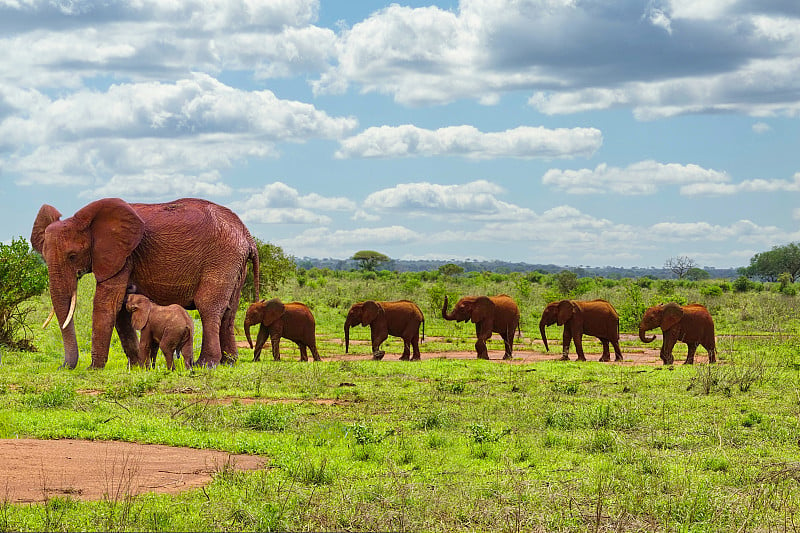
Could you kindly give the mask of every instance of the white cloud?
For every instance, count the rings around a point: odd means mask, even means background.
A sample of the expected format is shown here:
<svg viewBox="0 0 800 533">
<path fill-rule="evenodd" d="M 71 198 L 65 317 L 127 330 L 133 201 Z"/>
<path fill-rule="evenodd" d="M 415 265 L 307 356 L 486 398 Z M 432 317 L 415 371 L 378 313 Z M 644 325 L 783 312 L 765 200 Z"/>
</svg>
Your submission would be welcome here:
<svg viewBox="0 0 800 533">
<path fill-rule="evenodd" d="M 360 228 L 349 230 L 335 230 L 325 227 L 309 229 L 292 238 L 278 241 L 280 245 L 294 255 L 300 257 L 306 256 L 319 257 L 347 258 L 352 256 L 356 251 L 364 249 L 383 249 L 388 246 L 402 245 L 426 240 L 425 235 L 399 225 L 372 228 Z"/>
<path fill-rule="evenodd" d="M 758 134 L 763 134 L 768 132 L 772 129 L 771 128 L 768 123 L 761 122 L 757 122 L 753 124 L 752 128 L 753 132 L 754 132 Z"/>
<path fill-rule="evenodd" d="M 505 192 L 501 187 L 487 181 L 480 180 L 461 185 L 443 185 L 425 182 L 417 183 L 400 184 L 394 187 L 378 191 L 367 196 L 363 204 L 366 210 L 381 213 L 385 212 L 436 217 L 456 215 L 464 220 L 518 220 L 533 216 L 533 211 L 499 200 L 496 196 Z"/>
<path fill-rule="evenodd" d="M 737 194 L 742 192 L 757 193 L 794 192 L 800 192 L 800 173 L 796 173 L 791 180 L 771 180 L 759 179 L 747 180 L 737 183 L 696 183 L 685 185 L 681 188 L 681 194 L 689 196 L 710 195 L 728 195 Z"/>
<path fill-rule="evenodd" d="M 153 174 L 114 176 L 106 183 L 96 188 L 82 192 L 80 196 L 95 199 L 105 197 L 122 197 L 130 201 L 151 201 L 166 200 L 183 197 L 217 197 L 230 195 L 232 189 L 227 185 L 221 182 L 219 173 L 213 173 L 194 176 Z"/>
<path fill-rule="evenodd" d="M 302 195 L 295 189 L 281 182 L 275 182 L 264 186 L 262 190 L 249 196 L 246 200 L 232 202 L 229 207 L 238 213 L 244 222 L 271 224 L 312 224 L 327 225 L 331 223 L 331 219 L 328 215 L 319 214 L 318 211 L 351 211 L 355 209 L 355 203 L 348 199 L 340 197 L 327 198 L 315 193 L 307 195 Z"/>
<path fill-rule="evenodd" d="M 594 169 L 565 170 L 553 169 L 546 171 L 541 183 L 572 194 L 597 194 L 610 193 L 628 195 L 653 194 L 657 191 L 659 186 L 689 184 L 689 186 L 710 184 L 710 186 L 723 186 L 731 179 L 726 173 L 693 165 L 665 164 L 650 160 L 632 164 L 625 168 L 611 167 L 605 164 L 600 164 Z"/>
<path fill-rule="evenodd" d="M 339 158 L 391 158 L 421 156 L 460 156 L 474 159 L 513 158 L 549 158 L 590 157 L 602 146 L 602 133 L 595 128 L 551 129 L 540 127 L 521 127 L 501 132 L 484 133 L 471 126 L 466 125 L 441 128 L 436 130 L 423 129 L 412 125 L 404 125 L 395 127 L 387 126 L 369 128 L 355 136 L 342 140 L 340 149 L 335 156 Z"/>
</svg>

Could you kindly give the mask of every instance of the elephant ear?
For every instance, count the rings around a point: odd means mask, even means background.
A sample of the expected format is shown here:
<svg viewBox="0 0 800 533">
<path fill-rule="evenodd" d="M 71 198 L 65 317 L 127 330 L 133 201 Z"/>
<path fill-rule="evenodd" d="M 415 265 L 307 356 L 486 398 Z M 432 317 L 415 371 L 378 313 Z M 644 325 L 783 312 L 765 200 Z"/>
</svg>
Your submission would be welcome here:
<svg viewBox="0 0 800 533">
<path fill-rule="evenodd" d="M 575 316 L 579 311 L 577 304 L 570 300 L 563 300 L 558 303 L 557 325 L 562 326 L 569 320 Z"/>
<path fill-rule="evenodd" d="M 43 249 L 45 229 L 54 222 L 60 220 L 61 214 L 57 209 L 50 205 L 44 204 L 41 207 L 34 222 L 32 230 L 30 242 L 34 250 L 41 254 Z"/>
<path fill-rule="evenodd" d="M 470 314 L 470 320 L 474 323 L 479 323 L 493 317 L 495 306 L 489 297 L 484 296 L 476 297 L 472 306 Z"/>
<path fill-rule="evenodd" d="M 140 299 L 136 299 L 135 303 L 129 307 L 131 314 L 131 322 L 134 329 L 140 331 L 145 327 L 148 321 L 152 305 L 151 302 Z"/>
<path fill-rule="evenodd" d="M 362 318 L 362 325 L 366 326 L 373 323 L 377 318 L 384 315 L 384 309 L 377 301 L 368 300 L 363 303 Z"/>
<path fill-rule="evenodd" d="M 285 305 L 279 298 L 274 298 L 265 302 L 260 306 L 261 316 L 260 322 L 265 326 L 268 326 L 274 322 L 284 314 L 285 310 Z"/>
<path fill-rule="evenodd" d="M 108 198 L 93 202 L 76 212 L 73 218 L 80 228 L 87 230 L 92 238 L 92 270 L 98 283 L 102 282 L 116 275 L 125 265 L 127 259 L 140 242 L 144 233 L 144 222 L 129 204 L 118 198 Z"/>
<path fill-rule="evenodd" d="M 684 312 L 681 306 L 675 302 L 671 302 L 663 305 L 661 327 L 662 331 L 667 331 L 673 327 L 682 319 Z"/>
</svg>

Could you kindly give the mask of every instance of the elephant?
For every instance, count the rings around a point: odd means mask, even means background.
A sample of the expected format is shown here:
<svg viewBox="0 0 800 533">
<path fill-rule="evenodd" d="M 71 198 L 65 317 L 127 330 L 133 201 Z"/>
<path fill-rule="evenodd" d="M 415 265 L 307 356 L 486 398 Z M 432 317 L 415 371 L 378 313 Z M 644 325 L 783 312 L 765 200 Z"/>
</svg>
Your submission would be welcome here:
<svg viewBox="0 0 800 533">
<path fill-rule="evenodd" d="M 589 301 L 565 300 L 549 303 L 543 310 L 539 325 L 540 331 L 546 350 L 549 351 L 545 330 L 546 326 L 554 324 L 563 325 L 562 360 L 569 360 L 568 355 L 570 343 L 574 341 L 578 361 L 586 361 L 582 344 L 582 338 L 584 334 L 597 337 L 603 345 L 603 352 L 600 361 L 610 361 L 610 355 L 609 342 L 613 346 L 615 354 L 615 360 L 620 362 L 623 358 L 619 344 L 619 316 L 613 306 L 607 301 L 600 299 Z"/>
<path fill-rule="evenodd" d="M 472 296 L 462 297 L 455 305 L 451 313 L 447 313 L 448 305 L 448 299 L 445 295 L 442 311 L 442 318 L 459 322 L 471 321 L 475 323 L 477 340 L 475 344 L 478 359 L 489 359 L 486 341 L 492 336 L 493 332 L 499 333 L 504 341 L 505 349 L 503 359 L 512 359 L 514 334 L 519 328 L 520 313 L 517 304 L 510 296 L 503 294 L 496 296 Z"/>
<path fill-rule="evenodd" d="M 707 350 L 709 362 L 713 364 L 716 360 L 715 332 L 713 318 L 705 307 L 699 304 L 693 304 L 682 306 L 673 302 L 647 308 L 641 320 L 639 327 L 639 336 L 641 341 L 647 343 L 651 342 L 655 339 L 655 335 L 649 338 L 644 335 L 647 331 L 658 327 L 662 328 L 663 338 L 660 355 L 664 365 L 671 365 L 674 360 L 672 353 L 673 348 L 677 340 L 686 343 L 689 349 L 684 364 L 693 364 L 697 345 L 701 345 Z"/>
<path fill-rule="evenodd" d="M 420 325 L 422 325 L 422 338 L 424 342 L 424 316 L 421 310 L 414 302 L 406 300 L 377 302 L 373 299 L 353 304 L 349 310 L 344 324 L 345 344 L 345 352 L 349 353 L 349 331 L 351 327 L 359 325 L 364 326 L 370 326 L 373 359 L 378 360 L 382 359 L 386 353 L 379 347 L 390 335 L 402 338 L 404 343 L 404 350 L 400 359 L 405 361 L 410 360 L 416 361 L 421 360 L 419 345 L 420 335 Z"/>
<path fill-rule="evenodd" d="M 197 364 L 212 367 L 224 362 L 235 362 L 237 355 L 234 333 L 234 321 L 249 260 L 253 265 L 255 291 L 259 291 L 259 258 L 255 241 L 237 215 L 227 208 L 202 199 L 187 198 L 159 204 L 130 204 L 118 198 L 105 198 L 90 203 L 62 221 L 58 209 L 46 204 L 41 207 L 32 227 L 31 240 L 32 247 L 43 256 L 48 268 L 51 301 L 60 324 L 64 349 L 63 367 L 74 369 L 78 361 L 78 347 L 73 320 L 78 278 L 90 272 L 94 274 L 96 285 L 92 317 L 91 368 L 100 369 L 106 365 L 112 332 L 115 327 L 130 364 L 139 364 L 137 338 L 128 312 L 122 308 L 128 285 L 135 284 L 141 293 L 160 305 L 178 304 L 186 309 L 198 309 L 202 323 L 202 345 Z"/>
<path fill-rule="evenodd" d="M 268 336 L 271 340 L 273 358 L 276 362 L 280 360 L 280 352 L 279 345 L 281 337 L 289 339 L 298 345 L 301 361 L 308 361 L 307 349 L 311 350 L 314 361 L 321 361 L 316 345 L 315 324 L 314 316 L 308 306 L 299 302 L 284 303 L 276 298 L 252 303 L 247 309 L 244 324 L 245 334 L 250 347 L 254 349 L 254 361 L 259 361 L 262 348 Z M 251 341 L 250 328 L 256 324 L 260 325 L 255 347 Z"/>
<path fill-rule="evenodd" d="M 150 362 L 155 367 L 156 356 L 159 348 L 163 351 L 168 369 L 174 370 L 173 355 L 184 356 L 184 363 L 186 370 L 191 369 L 193 362 L 193 352 L 194 322 L 185 309 L 176 303 L 161 307 L 142 294 L 128 294 L 125 303 L 125 308 L 131 315 L 131 322 L 134 329 L 141 332 L 139 343 L 139 365 L 147 367 Z"/>
</svg>

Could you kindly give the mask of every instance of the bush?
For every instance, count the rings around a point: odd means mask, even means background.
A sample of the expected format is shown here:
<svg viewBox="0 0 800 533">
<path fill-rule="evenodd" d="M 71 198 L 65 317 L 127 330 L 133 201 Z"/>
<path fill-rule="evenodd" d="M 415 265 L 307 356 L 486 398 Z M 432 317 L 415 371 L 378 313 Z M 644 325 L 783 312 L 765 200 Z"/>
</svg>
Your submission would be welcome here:
<svg viewBox="0 0 800 533">
<path fill-rule="evenodd" d="M 23 302 L 35 296 L 41 295 L 48 287 L 48 273 L 47 268 L 40 255 L 33 251 L 25 240 L 20 237 L 7 245 L 0 243 L 0 312 L 0 345 L 5 345 L 19 349 L 34 349 L 27 337 L 19 341 L 14 340 L 21 330 L 25 329 L 25 319 L 30 309 L 22 307 Z"/>
</svg>

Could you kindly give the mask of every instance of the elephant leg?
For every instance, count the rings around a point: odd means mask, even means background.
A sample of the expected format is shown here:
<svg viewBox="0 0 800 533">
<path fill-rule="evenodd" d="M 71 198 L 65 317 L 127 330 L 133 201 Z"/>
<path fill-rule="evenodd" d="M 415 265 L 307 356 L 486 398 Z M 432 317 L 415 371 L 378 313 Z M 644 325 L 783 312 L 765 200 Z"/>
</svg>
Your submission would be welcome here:
<svg viewBox="0 0 800 533">
<path fill-rule="evenodd" d="M 706 350 L 708 354 L 709 363 L 715 363 L 716 361 L 716 355 L 715 344 L 711 343 L 707 344 L 703 344 L 703 346 Z"/>
<path fill-rule="evenodd" d="M 305 344 L 300 343 L 296 343 L 298 346 L 300 353 L 300 360 L 303 361 L 308 361 L 307 350 L 307 348 Z"/>
<path fill-rule="evenodd" d="M 274 361 L 280 361 L 280 337 L 281 339 L 280 333 L 273 331 L 270 336 L 273 357 Z"/>
<path fill-rule="evenodd" d="M 406 338 L 403 338 L 404 346 L 403 352 L 401 358 L 400 356 L 400 360 L 406 361 L 410 360 L 411 354 L 411 352 L 410 339 Z"/>
<path fill-rule="evenodd" d="M 200 315 L 202 326 L 202 338 L 200 355 L 197 360 L 197 364 L 202 366 L 213 367 L 219 365 L 222 360 L 222 354 L 220 344 L 220 330 L 222 311 L 216 305 L 207 307 L 198 305 L 198 310 Z"/>
<path fill-rule="evenodd" d="M 562 355 L 561 360 L 568 361 L 569 359 L 568 355 L 569 349 L 572 339 L 571 328 L 569 322 L 566 322 L 563 328 L 562 337 Z"/>
<path fill-rule="evenodd" d="M 575 331 L 573 334 L 573 339 L 575 346 L 578 361 L 586 361 L 585 355 L 583 350 L 582 341 L 582 333 Z"/>
<path fill-rule="evenodd" d="M 237 353 L 233 333 L 233 321 L 236 315 L 230 311 L 238 307 L 230 307 L 234 298 L 229 290 L 225 290 L 205 280 L 195 295 L 195 304 L 200 315 L 202 326 L 202 335 L 201 352 L 196 364 L 213 367 L 223 362 L 230 362 L 233 355 L 233 362 Z M 238 296 L 235 297 L 236 305 L 238 305 Z M 222 339 L 225 339 L 224 349 Z M 224 358 L 223 351 L 227 354 Z"/>
<path fill-rule="evenodd" d="M 421 354 L 419 346 L 419 336 L 418 332 L 411 338 L 412 354 L 411 361 L 417 361 L 421 360 Z"/>
<path fill-rule="evenodd" d="M 622 353 L 620 348 L 619 341 L 617 340 L 613 340 L 613 339 L 610 341 L 614 348 L 615 354 L 615 361 L 622 361 L 623 359 Z"/>
<path fill-rule="evenodd" d="M 514 334 L 512 330 L 511 337 L 506 333 L 502 334 L 501 336 L 504 342 L 504 354 L 503 359 L 508 360 L 512 359 L 513 343 L 513 338 Z"/>
<path fill-rule="evenodd" d="M 381 345 L 388 337 L 388 332 L 380 331 L 376 328 L 370 326 L 371 332 L 371 340 L 373 355 L 373 359 L 377 360 L 381 360 L 385 355 L 385 351 L 379 349 Z"/>
<path fill-rule="evenodd" d="M 172 340 L 163 340 L 163 338 L 159 346 L 161 350 L 164 355 L 166 364 L 168 370 L 174 371 L 175 367 L 174 362 L 174 354 L 176 350 L 176 346 Z"/>
<path fill-rule="evenodd" d="M 693 364 L 694 360 L 694 356 L 699 343 L 687 343 L 687 356 L 685 360 L 684 364 Z"/>
<path fill-rule="evenodd" d="M 672 335 L 665 333 L 663 336 L 662 346 L 660 352 L 660 357 L 665 365 L 669 365 L 673 364 L 674 360 L 672 352 L 677 339 Z"/>
<path fill-rule="evenodd" d="M 188 370 L 192 368 L 194 362 L 193 359 L 193 347 L 192 340 L 191 336 L 187 333 L 188 338 L 184 339 L 183 343 L 181 347 L 181 352 L 184 359 L 184 364 L 186 369 Z"/>
<path fill-rule="evenodd" d="M 148 361 L 147 359 L 145 362 L 147 364 L 143 365 L 146 367 L 155 369 L 159 345 L 155 340 L 151 340 L 150 344 Z"/>
<path fill-rule="evenodd" d="M 254 348 L 254 362 L 259 361 L 262 349 L 266 341 L 269 336 L 268 330 L 269 329 L 260 324 L 256 342 Z"/>
<path fill-rule="evenodd" d="M 126 266 L 119 274 L 97 285 L 93 303 L 92 324 L 92 361 L 89 368 L 96 369 L 104 368 L 107 362 L 109 352 L 112 333 L 125 296 L 130 267 Z"/>
<path fill-rule="evenodd" d="M 314 361 L 321 361 L 321 358 L 316 347 L 315 338 L 313 342 L 308 344 L 310 350 Z"/>
<path fill-rule="evenodd" d="M 605 362 L 609 362 L 610 360 L 610 350 L 609 341 L 606 339 L 600 339 L 602 344 L 603 350 L 601 357 L 598 361 Z"/>
<path fill-rule="evenodd" d="M 229 307 L 223 314 L 220 327 L 219 334 L 221 354 L 221 362 L 227 364 L 231 365 L 237 361 L 238 357 L 238 349 L 236 345 L 234 323 L 235 325 L 235 311 L 238 307 L 238 297 L 237 295 L 235 307 Z"/>
<path fill-rule="evenodd" d="M 482 359 L 489 360 L 488 349 L 486 343 L 491 337 L 492 333 L 491 325 L 488 327 L 482 323 L 478 323 L 476 326 L 476 332 L 477 340 L 475 344 L 475 348 L 477 353 L 477 358 Z"/>
</svg>

